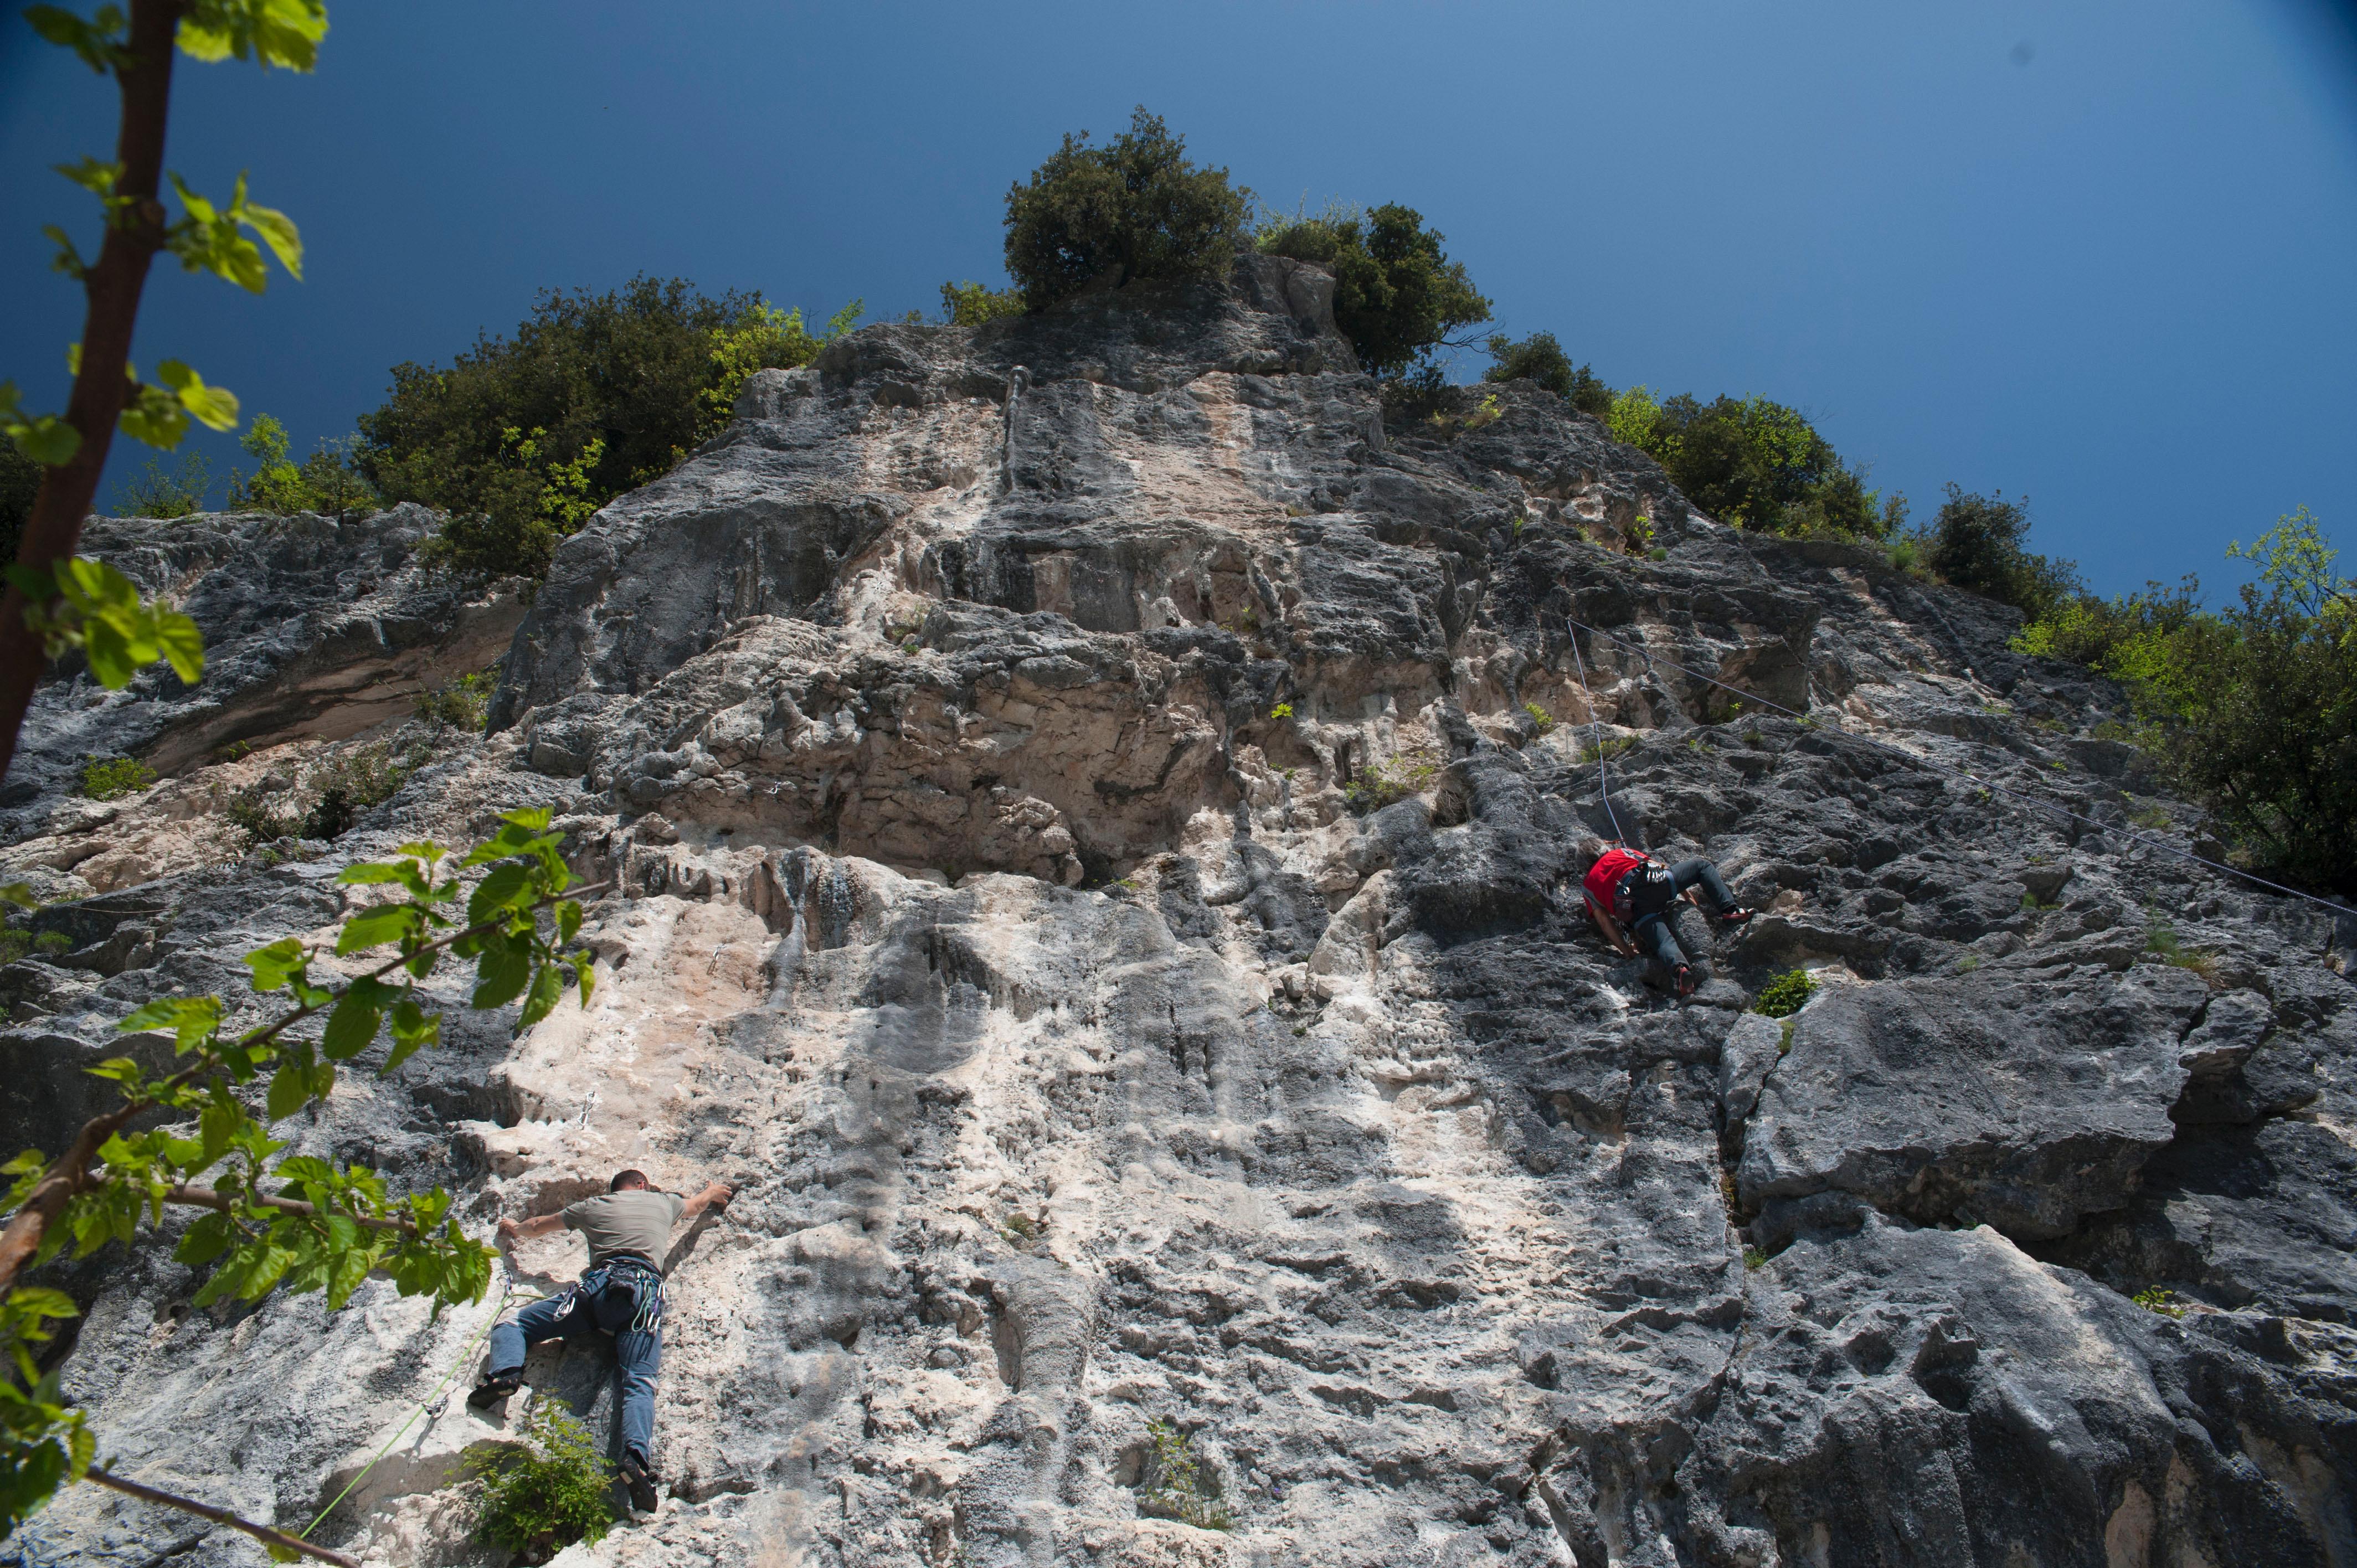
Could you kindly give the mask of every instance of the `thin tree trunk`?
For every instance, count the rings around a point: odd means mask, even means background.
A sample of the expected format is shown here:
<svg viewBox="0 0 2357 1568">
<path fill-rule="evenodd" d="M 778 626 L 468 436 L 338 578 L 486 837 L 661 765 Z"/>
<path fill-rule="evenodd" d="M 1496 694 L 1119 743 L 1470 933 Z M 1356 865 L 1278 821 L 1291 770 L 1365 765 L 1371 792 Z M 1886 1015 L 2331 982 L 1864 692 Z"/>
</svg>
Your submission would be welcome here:
<svg viewBox="0 0 2357 1568">
<path fill-rule="evenodd" d="M 84 280 L 87 306 L 80 366 L 65 417 L 82 438 L 71 461 L 48 470 L 21 540 L 16 560 L 27 566 L 48 566 L 74 553 L 111 448 L 111 441 L 129 388 L 126 370 L 139 305 L 152 259 L 163 244 L 167 218 L 159 195 L 177 29 L 184 0 L 132 0 L 127 62 L 116 70 L 123 102 L 116 158 L 123 167 L 115 189 L 129 204 L 107 229 L 100 253 Z M 47 661 L 41 640 L 25 623 L 23 596 L 12 585 L 0 599 L 0 779 L 14 760 L 21 724 Z"/>
</svg>

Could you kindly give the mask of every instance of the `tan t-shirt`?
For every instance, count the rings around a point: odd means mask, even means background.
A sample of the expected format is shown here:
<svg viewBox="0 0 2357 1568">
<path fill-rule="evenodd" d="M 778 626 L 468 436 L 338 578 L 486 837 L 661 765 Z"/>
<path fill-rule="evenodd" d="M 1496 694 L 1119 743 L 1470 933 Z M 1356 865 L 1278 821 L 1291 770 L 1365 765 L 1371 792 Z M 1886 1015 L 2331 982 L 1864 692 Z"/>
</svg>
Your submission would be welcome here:
<svg viewBox="0 0 2357 1568">
<path fill-rule="evenodd" d="M 588 1242 L 592 1268 L 615 1252 L 635 1253 L 660 1270 L 667 1254 L 670 1232 L 683 1210 L 685 1199 L 678 1195 L 642 1189 L 608 1193 L 575 1202 L 562 1212 L 565 1228 L 581 1231 Z"/>
</svg>

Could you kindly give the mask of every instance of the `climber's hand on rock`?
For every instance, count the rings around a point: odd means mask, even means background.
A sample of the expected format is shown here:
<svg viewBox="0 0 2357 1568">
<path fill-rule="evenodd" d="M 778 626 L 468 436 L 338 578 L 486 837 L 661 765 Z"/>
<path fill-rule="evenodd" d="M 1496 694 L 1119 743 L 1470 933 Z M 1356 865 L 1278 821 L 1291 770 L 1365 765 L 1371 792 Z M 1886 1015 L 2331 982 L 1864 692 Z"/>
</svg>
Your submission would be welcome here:
<svg viewBox="0 0 2357 1568">
<path fill-rule="evenodd" d="M 511 1245 L 521 1238 L 521 1229 L 513 1219 L 502 1217 L 497 1224 L 496 1233 L 499 1242 L 503 1245 Z"/>
</svg>

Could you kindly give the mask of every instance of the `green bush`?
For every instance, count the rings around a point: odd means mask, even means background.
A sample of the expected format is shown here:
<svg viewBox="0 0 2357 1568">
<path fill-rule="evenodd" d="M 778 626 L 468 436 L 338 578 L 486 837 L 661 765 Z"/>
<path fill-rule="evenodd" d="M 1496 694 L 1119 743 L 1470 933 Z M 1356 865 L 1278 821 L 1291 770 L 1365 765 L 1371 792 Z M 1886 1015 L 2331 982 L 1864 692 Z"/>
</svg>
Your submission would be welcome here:
<svg viewBox="0 0 2357 1568">
<path fill-rule="evenodd" d="M 1200 1529 L 1225 1530 L 1232 1528 L 1232 1516 L 1215 1492 L 1208 1491 L 1189 1436 L 1173 1423 L 1157 1418 L 1148 1422 L 1148 1434 L 1153 1445 L 1148 1482 L 1138 1490 L 1139 1512 L 1170 1518 Z"/>
<path fill-rule="evenodd" d="M 2174 1319 L 2183 1317 L 2185 1309 L 2172 1292 L 2159 1286 L 2150 1286 L 2135 1294 L 2131 1298 L 2135 1305 L 2155 1314 Z"/>
<path fill-rule="evenodd" d="M 1517 342 L 1501 333 L 1490 336 L 1486 345 L 1495 362 L 1484 374 L 1484 380 L 1494 382 L 1525 379 L 1566 400 L 1576 410 L 1601 420 L 1609 420 L 1615 393 L 1585 363 L 1575 368 L 1553 334 L 1538 331 Z"/>
<path fill-rule="evenodd" d="M 1763 987 L 1754 1006 L 1754 1010 L 1771 1018 L 1787 1018 L 1803 1008 L 1818 988 L 1817 982 L 1804 970 L 1796 968 L 1775 977 Z"/>
<path fill-rule="evenodd" d="M 1803 415 L 1791 408 L 1759 396 L 1739 400 L 1723 395 L 1707 404 L 1687 394 L 1659 401 L 1642 384 L 1615 395 L 1604 418 L 1614 438 L 1649 452 L 1695 506 L 1722 521 L 1758 531 L 1801 537 L 1882 538 L 1903 515 L 1903 499 L 1882 502 L 1878 492 L 1866 489 L 1864 471 L 1846 465 Z"/>
<path fill-rule="evenodd" d="M 1065 135 L 1060 147 L 1032 173 L 1028 185 L 1015 183 L 1006 199 L 1006 268 L 1030 310 L 1039 310 L 1095 283 L 1113 286 L 1144 278 L 1225 281 L 1244 233 L 1249 191 L 1232 185 L 1226 168 L 1199 167 L 1186 160 L 1184 139 L 1169 134 L 1163 121 L 1139 106 L 1128 129 L 1100 148 L 1088 145 L 1088 132 Z"/>
<path fill-rule="evenodd" d="M 497 668 L 466 674 L 444 686 L 418 693 L 413 703 L 416 716 L 432 724 L 479 735 L 485 728 L 489 702 L 497 685 Z"/>
<path fill-rule="evenodd" d="M 231 510 L 264 511 L 284 516 L 307 511 L 339 517 L 371 510 L 376 501 L 376 494 L 348 453 L 351 443 L 325 442 L 299 466 L 289 459 L 289 438 L 282 423 L 269 413 L 257 414 L 239 444 L 259 465 L 251 480 L 232 473 L 226 506 Z"/>
<path fill-rule="evenodd" d="M 81 772 L 80 788 L 82 794 L 92 800 L 107 801 L 144 790 L 156 782 L 158 774 L 134 757 L 101 758 L 93 755 L 88 757 Z"/>
<path fill-rule="evenodd" d="M 536 1400 L 525 1431 L 534 1451 L 522 1453 L 508 1447 L 484 1447 L 467 1454 L 464 1466 L 481 1487 L 476 1501 L 475 1534 L 487 1544 L 517 1553 L 523 1562 L 540 1564 L 576 1541 L 598 1542 L 614 1523 L 609 1475 L 585 1424 L 547 1398 Z"/>
<path fill-rule="evenodd" d="M 0 929 L 0 967 L 16 962 L 27 957 L 31 949 L 31 935 L 27 929 L 12 928 Z"/>
<path fill-rule="evenodd" d="M 1395 381 L 1421 369 L 1432 371 L 1431 350 L 1449 344 L 1452 331 L 1491 320 L 1491 303 L 1474 288 L 1463 264 L 1446 256 L 1443 234 L 1425 228 L 1420 212 L 1402 205 L 1387 204 L 1364 212 L 1334 207 L 1316 218 L 1298 218 L 1268 225 L 1254 242 L 1263 252 L 1326 265 L 1336 274 L 1335 320 L 1368 371 Z"/>
<path fill-rule="evenodd" d="M 1423 791 L 1441 771 L 1439 764 L 1428 757 L 1407 755 L 1363 769 L 1344 789 L 1345 800 L 1352 809 L 1362 813 L 1376 811 Z"/>
<path fill-rule="evenodd" d="M 2016 606 L 2036 619 L 2046 617 L 2083 592 L 2073 563 L 2030 553 L 2025 546 L 2029 523 L 2025 503 L 1964 492 L 1952 481 L 1946 488 L 1946 500 L 1921 539 L 1922 564 L 1946 582 Z"/>
<path fill-rule="evenodd" d="M 191 451 L 183 455 L 176 467 L 167 470 L 159 459 L 150 457 L 137 473 L 119 485 L 115 506 L 116 515 L 158 520 L 175 520 L 202 512 L 212 482 L 210 460 Z"/>
<path fill-rule="evenodd" d="M 805 330 L 799 312 L 779 313 L 758 295 L 703 295 L 683 280 L 643 277 L 607 295 L 546 293 L 511 338 L 483 337 L 447 369 L 407 362 L 395 368 L 387 403 L 361 417 L 355 469 L 387 501 L 421 501 L 450 514 L 428 561 L 483 575 L 542 575 L 560 538 L 617 496 L 662 475 L 726 424 L 743 381 L 760 367 L 802 365 L 859 314 L 856 302 L 818 337 Z"/>
<path fill-rule="evenodd" d="M 981 284 L 968 281 L 955 284 L 945 282 L 941 285 L 942 324 L 963 327 L 977 327 L 994 319 L 1023 314 L 1025 306 L 1022 293 L 1017 289 L 993 290 Z"/>
<path fill-rule="evenodd" d="M 2247 551 L 2236 543 L 2227 553 L 2259 564 L 2261 581 L 2244 586 L 2234 603 L 2216 612 L 2201 608 L 2199 581 L 2103 601 L 2084 593 L 2060 603 L 2015 639 L 2016 650 L 2070 659 L 2125 684 L 2136 721 L 2124 728 L 2158 774 L 2179 793 L 2203 806 L 2237 860 L 2285 882 L 2357 897 L 2357 584 L 2336 574 L 2337 556 L 2305 508 L 2285 517 Z"/>
<path fill-rule="evenodd" d="M 71 950 L 75 945 L 73 938 L 65 932 L 53 930 L 39 934 L 33 941 L 34 950 L 47 956 L 57 957 Z"/>
</svg>

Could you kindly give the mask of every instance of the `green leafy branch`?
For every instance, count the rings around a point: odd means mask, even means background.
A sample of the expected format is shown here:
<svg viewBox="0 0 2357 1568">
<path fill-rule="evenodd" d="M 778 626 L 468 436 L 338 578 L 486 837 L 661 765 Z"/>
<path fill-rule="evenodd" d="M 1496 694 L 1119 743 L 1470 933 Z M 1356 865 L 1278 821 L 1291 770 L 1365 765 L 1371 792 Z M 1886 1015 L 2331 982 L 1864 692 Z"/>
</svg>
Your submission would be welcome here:
<svg viewBox="0 0 2357 1568">
<path fill-rule="evenodd" d="M 185 1231 L 175 1257 L 213 1270 L 196 1304 L 258 1299 L 274 1288 L 323 1292 L 334 1310 L 373 1272 L 388 1273 L 402 1294 L 431 1296 L 435 1308 L 480 1298 L 490 1281 L 491 1249 L 463 1233 L 441 1188 L 394 1198 L 376 1172 L 303 1155 L 273 1161 L 286 1146 L 267 1127 L 328 1098 L 344 1064 L 389 1034 L 392 1043 L 380 1077 L 441 1036 L 441 1016 L 420 1004 L 416 989 L 447 956 L 474 964 L 469 1006 L 490 1010 L 521 1000 L 518 1034 L 546 1016 L 571 987 L 587 1005 L 594 984 L 591 955 L 567 949 L 582 923 L 580 897 L 609 885 L 576 889 L 545 810 L 508 813 L 498 833 L 460 857 L 428 841 L 400 845 L 393 861 L 350 865 L 340 883 L 396 891 L 344 920 L 331 950 L 339 958 L 393 948 L 392 955 L 341 982 L 312 972 L 328 950 L 290 937 L 245 955 L 255 993 L 286 992 L 294 1006 L 242 1034 L 227 1029 L 220 996 L 159 998 L 120 1021 L 123 1032 L 168 1031 L 178 1058 L 170 1073 L 153 1073 L 130 1058 L 111 1058 L 90 1070 L 118 1084 L 123 1102 L 82 1127 L 70 1149 L 55 1160 L 28 1150 L 0 1168 L 16 1181 L 5 1204 L 16 1211 L 0 1238 L 0 1347 L 18 1376 L 0 1379 L 0 1534 L 93 1462 L 83 1418 L 57 1397 L 55 1369 L 42 1375 L 31 1350 L 77 1309 L 60 1292 L 16 1284 L 19 1273 L 71 1248 L 81 1258 L 112 1240 L 134 1244 L 142 1213 L 157 1225 L 167 1203 L 211 1209 Z M 179 1113 L 172 1125 L 132 1133 L 133 1119 L 155 1110 Z M 252 1086 L 261 1087 L 262 1114 L 251 1110 Z"/>
</svg>

